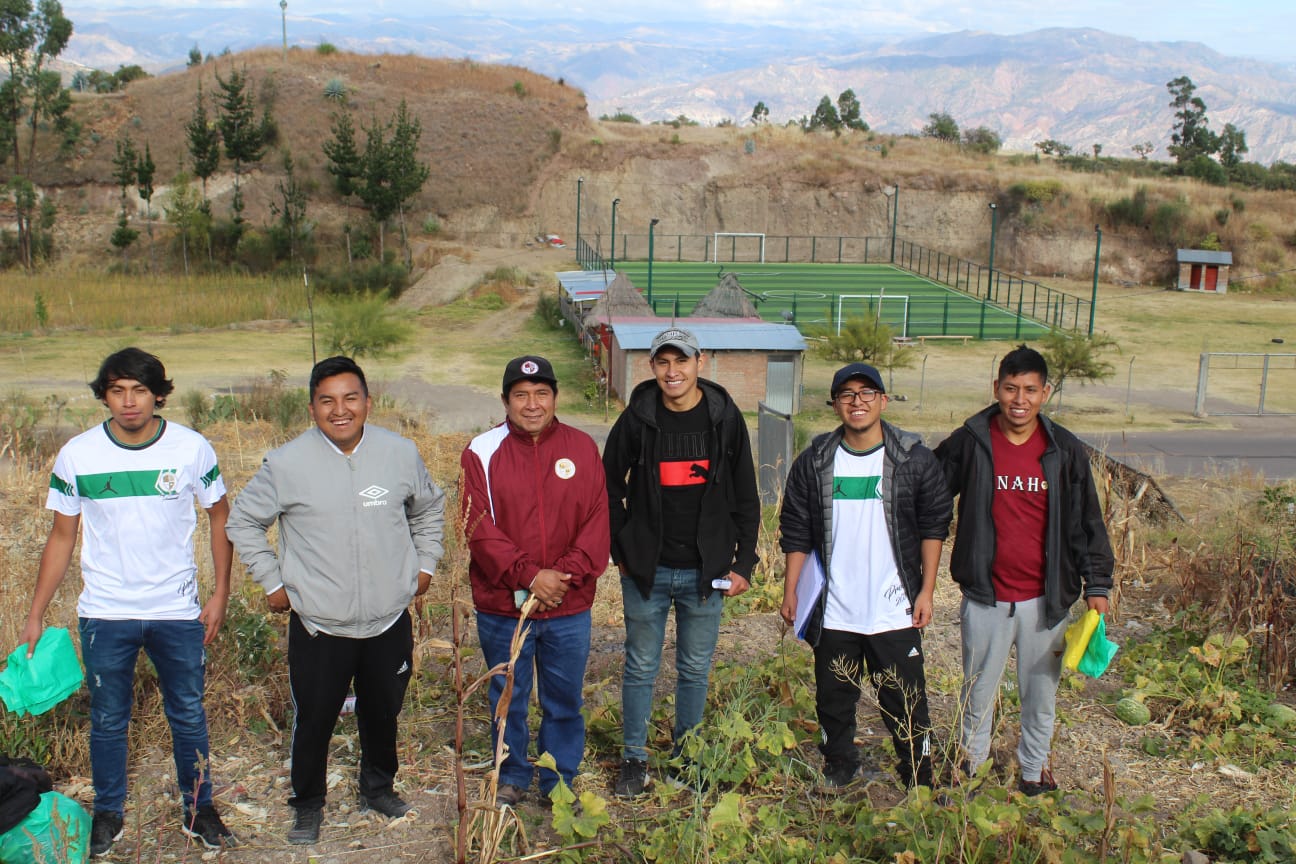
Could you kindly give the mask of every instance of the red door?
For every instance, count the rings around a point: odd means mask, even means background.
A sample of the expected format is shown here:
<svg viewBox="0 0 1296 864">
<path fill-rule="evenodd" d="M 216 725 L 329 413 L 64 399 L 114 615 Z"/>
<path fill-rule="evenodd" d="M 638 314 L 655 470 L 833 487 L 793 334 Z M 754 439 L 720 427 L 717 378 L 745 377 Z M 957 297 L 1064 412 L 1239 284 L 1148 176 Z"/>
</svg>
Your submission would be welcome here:
<svg viewBox="0 0 1296 864">
<path fill-rule="evenodd" d="M 1205 282 L 1204 291 L 1213 292 L 1217 291 L 1217 284 L 1219 268 L 1212 266 L 1205 269 L 1205 274 L 1206 278 Z"/>
<path fill-rule="evenodd" d="M 1194 264 L 1191 268 L 1190 281 L 1190 290 L 1201 290 L 1202 265 Z"/>
</svg>

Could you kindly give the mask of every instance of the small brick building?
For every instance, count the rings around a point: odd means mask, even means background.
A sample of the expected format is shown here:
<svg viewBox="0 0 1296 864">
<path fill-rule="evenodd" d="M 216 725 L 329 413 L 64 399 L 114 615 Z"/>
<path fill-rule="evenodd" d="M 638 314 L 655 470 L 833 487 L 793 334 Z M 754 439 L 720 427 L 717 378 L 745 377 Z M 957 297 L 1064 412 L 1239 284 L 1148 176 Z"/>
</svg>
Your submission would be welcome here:
<svg viewBox="0 0 1296 864">
<path fill-rule="evenodd" d="M 760 401 L 783 413 L 794 414 L 799 410 L 802 386 L 805 340 L 794 326 L 755 319 L 679 318 L 672 325 L 694 332 L 706 357 L 703 377 L 716 381 L 728 390 L 742 411 L 755 412 Z M 608 374 L 611 392 L 624 401 L 637 384 L 652 377 L 647 355 L 653 336 L 673 323 L 668 317 L 612 319 Z"/>
<path fill-rule="evenodd" d="M 1193 291 L 1205 293 L 1227 293 L 1229 272 L 1232 262 L 1231 252 L 1185 249 L 1178 249 L 1177 254 L 1179 273 L 1177 288 L 1181 291 Z"/>
</svg>

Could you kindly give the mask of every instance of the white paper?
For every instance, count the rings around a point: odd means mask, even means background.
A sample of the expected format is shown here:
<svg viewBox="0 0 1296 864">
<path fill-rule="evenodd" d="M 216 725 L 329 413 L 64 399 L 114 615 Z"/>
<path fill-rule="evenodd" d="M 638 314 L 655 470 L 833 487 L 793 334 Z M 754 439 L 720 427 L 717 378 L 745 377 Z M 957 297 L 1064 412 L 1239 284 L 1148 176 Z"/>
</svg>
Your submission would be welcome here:
<svg viewBox="0 0 1296 864">
<path fill-rule="evenodd" d="M 819 598 L 824 586 L 824 574 L 817 551 L 812 551 L 807 557 L 802 567 L 796 589 L 797 608 L 794 623 L 794 628 L 797 638 L 804 639 L 807 625 L 818 604 Z"/>
</svg>

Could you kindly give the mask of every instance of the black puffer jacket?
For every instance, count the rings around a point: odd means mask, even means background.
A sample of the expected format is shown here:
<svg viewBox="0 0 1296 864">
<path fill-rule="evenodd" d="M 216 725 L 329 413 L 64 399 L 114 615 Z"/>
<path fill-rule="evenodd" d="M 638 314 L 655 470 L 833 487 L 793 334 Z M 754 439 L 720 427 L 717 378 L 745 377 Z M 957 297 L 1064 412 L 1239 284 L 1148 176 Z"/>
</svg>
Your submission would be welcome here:
<svg viewBox="0 0 1296 864">
<path fill-rule="evenodd" d="M 702 564 L 699 577 L 700 596 L 710 596 L 712 580 L 734 571 L 750 581 L 758 559 L 756 547 L 761 512 L 749 433 L 742 414 L 723 386 L 699 377 L 698 384 L 707 405 L 710 419 L 712 471 L 703 495 L 697 532 L 697 545 Z M 656 416 L 659 386 L 654 378 L 635 386 L 626 408 L 609 433 L 603 457 L 607 483 L 613 561 L 632 577 L 645 599 L 650 595 L 663 539 L 658 426 Z"/>
<path fill-rule="evenodd" d="M 953 506 L 938 461 L 918 436 L 881 421 L 885 451 L 882 487 L 886 523 L 901 581 L 912 605 L 922 588 L 921 545 L 924 539 L 946 539 Z M 825 570 L 825 580 L 831 582 L 830 551 L 833 543 L 832 500 L 834 457 L 843 437 L 842 426 L 833 431 L 819 435 L 794 461 L 786 484 L 780 518 L 780 547 L 784 553 L 817 551 Z M 806 640 L 812 645 L 818 644 L 828 592 L 824 590 L 806 628 Z"/>
<path fill-rule="evenodd" d="M 1046 524 L 1044 590 L 1046 623 L 1051 629 L 1062 621 L 1079 597 L 1107 596 L 1112 585 L 1113 555 L 1096 490 L 1087 450 L 1075 435 L 1042 415 L 1038 418 L 1048 443 L 1040 461 L 1047 486 L 1048 515 Z M 996 403 L 968 419 L 934 450 L 942 463 L 951 494 L 958 496 L 958 527 L 950 563 L 951 574 L 966 598 L 988 606 L 996 602 L 991 572 L 996 550 L 996 532 L 992 514 L 995 476 L 989 426 L 1001 409 Z"/>
</svg>

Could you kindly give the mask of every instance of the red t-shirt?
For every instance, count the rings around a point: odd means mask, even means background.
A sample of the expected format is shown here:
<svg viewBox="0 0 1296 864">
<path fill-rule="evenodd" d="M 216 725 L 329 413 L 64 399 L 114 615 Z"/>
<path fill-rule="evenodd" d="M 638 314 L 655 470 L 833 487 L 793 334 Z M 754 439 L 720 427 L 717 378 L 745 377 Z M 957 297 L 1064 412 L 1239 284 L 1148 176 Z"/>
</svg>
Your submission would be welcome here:
<svg viewBox="0 0 1296 864">
<path fill-rule="evenodd" d="M 1017 603 L 1044 595 L 1044 541 L 1048 514 L 1047 485 L 1040 460 L 1047 446 L 1044 433 L 1038 424 L 1029 440 L 1019 445 L 1013 444 L 1002 432 L 996 419 L 991 418 L 990 425 L 995 481 L 992 509 L 996 540 L 995 556 L 992 567 L 992 578 L 997 601 Z"/>
</svg>

